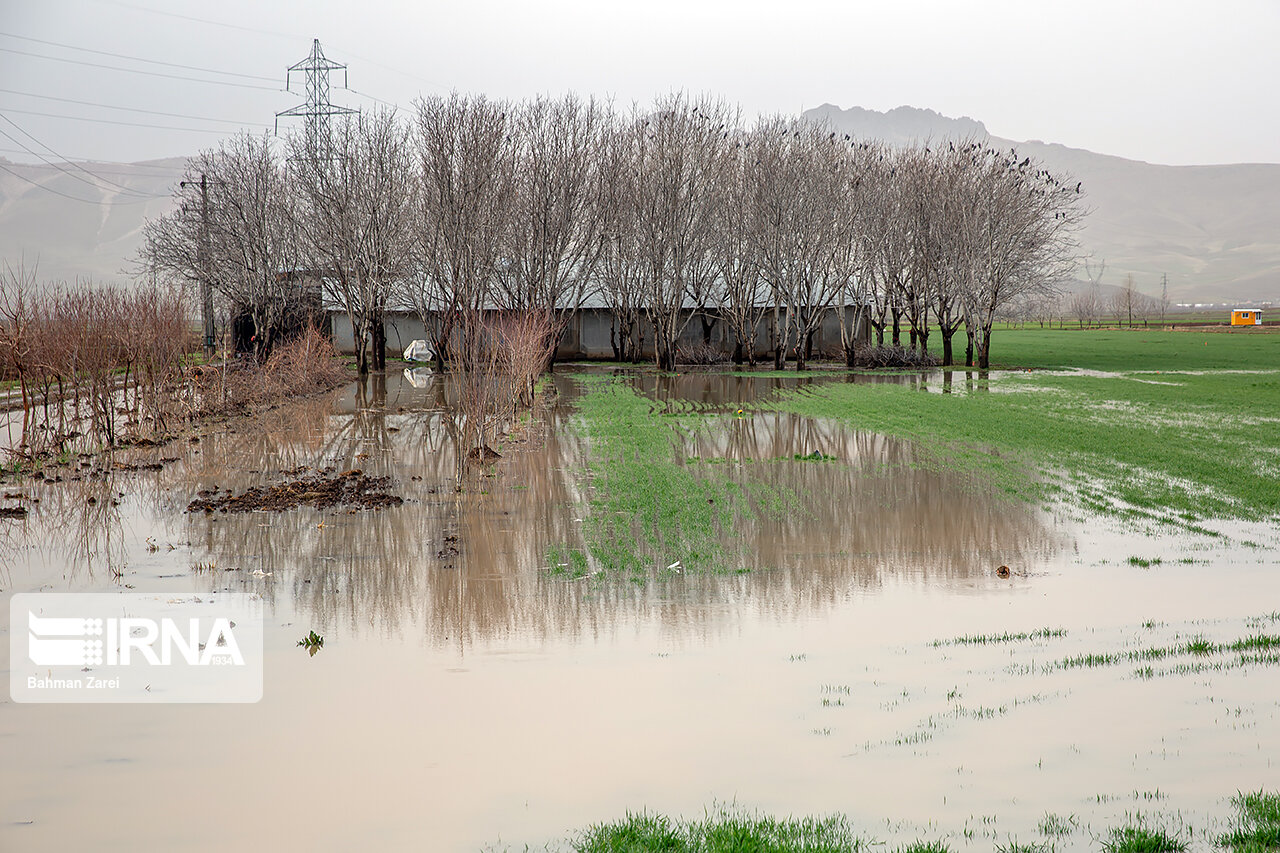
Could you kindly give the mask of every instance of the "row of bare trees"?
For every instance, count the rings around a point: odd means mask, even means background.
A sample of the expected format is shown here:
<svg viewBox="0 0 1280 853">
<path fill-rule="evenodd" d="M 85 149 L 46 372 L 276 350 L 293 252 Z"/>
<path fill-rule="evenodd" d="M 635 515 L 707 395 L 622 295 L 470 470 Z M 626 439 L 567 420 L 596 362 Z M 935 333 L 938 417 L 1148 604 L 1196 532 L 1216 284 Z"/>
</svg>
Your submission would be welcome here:
<svg viewBox="0 0 1280 853">
<path fill-rule="evenodd" d="M 383 317 L 389 306 L 410 306 L 419 314 L 441 359 L 483 332 L 474 326 L 486 312 L 536 313 L 551 351 L 575 313 L 592 298 L 612 310 L 612 346 L 618 359 L 639 360 L 648 333 L 660 367 L 674 367 L 677 340 L 696 316 L 708 344 L 717 322 L 734 343 L 735 361 L 753 360 L 762 328 L 780 366 L 787 353 L 803 368 L 816 332 L 833 311 L 839 319 L 844 354 L 852 362 L 865 325 L 898 344 L 904 327 L 912 349 L 927 350 L 931 329 L 940 329 L 944 362 L 952 362 L 951 337 L 961 327 L 968 332 L 969 360 L 987 364 L 995 315 L 1011 303 L 1053 290 L 1074 265 L 1073 232 L 1081 216 L 1080 187 L 1011 151 L 997 151 L 975 140 L 902 148 L 850 138 L 821 125 L 775 116 L 745 127 L 738 109 L 718 100 L 674 94 L 625 112 L 573 96 L 514 103 L 456 94 L 419 99 L 409 122 L 389 112 L 365 113 L 338 124 L 323 150 L 298 135 L 279 147 L 265 137 L 240 136 L 193 159 L 175 212 L 149 225 L 142 261 L 146 267 L 185 280 L 210 281 L 225 301 L 251 312 L 261 348 L 269 350 L 288 318 L 289 273 L 309 272 L 322 282 L 329 301 L 344 308 L 352 328 L 360 371 L 384 366 Z"/>
<path fill-rule="evenodd" d="M 163 432 L 174 418 L 175 377 L 180 374 L 193 341 L 189 315 L 180 289 L 149 285 L 130 289 L 105 286 L 64 287 L 37 283 L 35 271 L 7 266 L 0 281 L 0 375 L 17 382 L 14 393 L 23 411 L 22 439 L 10 442 L 20 455 L 32 458 L 64 449 L 72 440 L 86 434 L 97 443 L 113 446 L 128 432 Z"/>
</svg>

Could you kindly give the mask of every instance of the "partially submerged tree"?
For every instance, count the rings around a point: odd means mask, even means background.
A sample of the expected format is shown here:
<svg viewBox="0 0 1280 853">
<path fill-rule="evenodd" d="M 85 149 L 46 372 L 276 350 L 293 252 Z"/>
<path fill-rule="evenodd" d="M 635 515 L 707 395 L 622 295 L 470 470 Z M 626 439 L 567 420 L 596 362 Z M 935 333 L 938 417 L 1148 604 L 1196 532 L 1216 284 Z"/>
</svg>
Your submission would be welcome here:
<svg viewBox="0 0 1280 853">
<path fill-rule="evenodd" d="M 519 107 L 511 124 L 514 145 L 508 222 L 504 232 L 501 261 L 496 265 L 495 302 L 507 310 L 535 312 L 535 316 L 547 320 L 546 333 L 551 339 L 550 353 L 590 291 L 602 246 L 600 237 L 605 208 L 601 201 L 601 148 L 608 116 L 600 104 L 570 95 L 555 101 L 540 97 Z"/>
<path fill-rule="evenodd" d="M 481 316 L 484 309 L 493 307 L 493 289 L 512 213 L 514 146 L 510 105 L 480 96 L 465 96 L 455 92 L 446 98 L 435 96 L 418 100 L 414 138 L 419 162 L 420 208 L 416 221 L 416 250 L 417 274 L 408 280 L 402 293 L 418 314 L 433 343 L 441 368 L 457 324 Z M 480 333 L 463 330 L 468 337 Z"/>
<path fill-rule="evenodd" d="M 723 102 L 706 99 L 691 100 L 681 93 L 658 99 L 648 113 L 634 115 L 631 121 L 639 164 L 636 191 L 636 243 L 644 274 L 644 310 L 653 330 L 657 364 L 663 370 L 674 370 L 677 340 L 692 316 L 685 309 L 687 294 L 703 292 L 718 274 L 714 247 L 718 209 L 724 198 L 719 181 L 728 148 L 726 143 L 733 114 Z"/>
<path fill-rule="evenodd" d="M 319 278 L 327 296 L 345 311 L 351 326 L 359 373 L 385 368 L 384 312 L 393 289 L 410 279 L 416 205 L 416 182 L 405 178 L 413 173 L 408 133 L 390 111 L 357 114 L 336 125 L 330 144 L 318 150 L 305 137 L 296 135 L 290 138 L 291 183 L 298 203 L 295 214 L 309 274 Z"/>
</svg>

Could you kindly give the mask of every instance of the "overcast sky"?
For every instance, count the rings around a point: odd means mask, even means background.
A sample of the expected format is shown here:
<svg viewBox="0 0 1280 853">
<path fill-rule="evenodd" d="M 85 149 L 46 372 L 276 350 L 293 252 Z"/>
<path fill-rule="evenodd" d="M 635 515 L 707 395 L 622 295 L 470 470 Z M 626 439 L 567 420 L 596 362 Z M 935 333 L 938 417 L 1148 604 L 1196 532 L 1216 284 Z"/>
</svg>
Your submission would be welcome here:
<svg viewBox="0 0 1280 853">
<path fill-rule="evenodd" d="M 982 120 L 992 134 L 1017 140 L 1036 139 L 1164 164 L 1280 162 L 1280 3 L 1275 0 L 1200 2 L 1097 0 L 995 2 L 950 0 L 809 2 L 690 0 L 432 3 L 388 0 L 220 0 L 0 0 L 0 157 L 34 163 L 25 148 L 75 158 L 128 161 L 189 154 L 242 127 L 270 131 L 274 114 L 304 100 L 300 74 L 291 93 L 282 91 L 286 67 L 306 56 L 317 37 L 329 58 L 349 64 L 350 92 L 335 88 L 333 102 L 367 108 L 379 100 L 407 107 L 419 93 L 478 92 L 503 99 L 572 91 L 603 96 L 623 105 L 674 89 L 715 93 L 741 105 L 748 116 L 776 111 L 792 114 L 823 103 L 885 110 L 904 104 Z"/>
</svg>

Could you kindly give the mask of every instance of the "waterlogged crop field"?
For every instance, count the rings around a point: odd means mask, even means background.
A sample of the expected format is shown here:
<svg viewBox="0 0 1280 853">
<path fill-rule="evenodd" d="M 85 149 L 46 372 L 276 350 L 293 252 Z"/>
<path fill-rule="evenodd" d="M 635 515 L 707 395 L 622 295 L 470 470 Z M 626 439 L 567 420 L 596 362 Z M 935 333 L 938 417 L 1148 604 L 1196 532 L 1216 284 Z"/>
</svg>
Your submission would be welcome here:
<svg viewBox="0 0 1280 853">
<path fill-rule="evenodd" d="M 258 591 L 267 603 L 265 692 L 257 706 L 0 706 L 0 849 L 347 849 L 516 850 L 923 849 L 938 850 L 1265 849 L 1277 830 L 1280 744 L 1280 428 L 1280 336 L 1185 333 L 999 331 L 995 371 L 861 376 L 819 369 L 809 375 L 559 367 L 539 407 L 455 493 L 451 422 L 440 377 L 398 376 L 204 431 L 197 442 L 74 461 L 57 477 L 5 487 L 27 516 L 4 521 L 0 598 L 31 591 Z M 356 467 L 393 497 L 363 508 L 310 503 L 250 512 L 187 512 L 187 504 L 323 481 Z"/>
</svg>

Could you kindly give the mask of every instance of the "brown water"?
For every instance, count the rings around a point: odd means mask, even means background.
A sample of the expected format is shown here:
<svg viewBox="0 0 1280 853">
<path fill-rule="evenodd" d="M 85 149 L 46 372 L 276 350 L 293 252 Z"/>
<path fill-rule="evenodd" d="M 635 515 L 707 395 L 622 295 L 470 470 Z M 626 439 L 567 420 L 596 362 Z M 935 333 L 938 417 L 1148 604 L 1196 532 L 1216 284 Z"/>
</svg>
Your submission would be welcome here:
<svg viewBox="0 0 1280 853">
<path fill-rule="evenodd" d="M 69 590 L 249 590 L 268 600 L 265 699 L 252 706 L 0 705 L 0 850 L 149 849 L 473 850 L 488 844 L 541 845 L 584 825 L 643 808 L 693 816 L 718 800 L 783 815 L 845 811 L 866 834 L 891 842 L 946 836 L 953 849 L 988 849 L 1012 836 L 1030 842 L 1045 811 L 1074 816 L 1098 834 L 1133 811 L 1158 812 L 1201 833 L 1218 825 L 1235 790 L 1276 785 L 1280 668 L 1260 667 L 1136 678 L 1131 666 L 1046 672 L 1045 665 L 1069 655 L 1172 643 L 1196 634 L 1227 641 L 1257 630 L 1246 619 L 1280 609 L 1276 530 L 1236 525 L 1215 538 L 1139 530 L 1063 507 L 1037 508 L 999 499 L 981 481 L 941 469 L 914 444 L 776 412 L 734 416 L 737 407 L 803 381 L 714 375 L 635 375 L 636 386 L 666 411 L 707 413 L 703 429 L 673 432 L 676 458 L 717 459 L 730 477 L 783 484 L 803 498 L 794 512 L 736 531 L 755 558 L 747 574 L 674 576 L 646 586 L 550 574 L 547 547 L 579 537 L 590 487 L 586 439 L 572 420 L 579 384 L 563 370 L 555 379 L 558 404 L 540 414 L 488 476 L 473 475 L 468 493 L 453 493 L 454 434 L 438 381 L 418 388 L 401 376 L 207 430 L 200 441 L 117 457 L 119 461 L 180 457 L 157 472 L 118 472 L 24 489 L 40 499 L 25 522 L 1 522 L 0 608 L 14 592 Z M 303 465 L 392 476 L 405 505 L 376 513 L 347 511 L 187 515 L 184 507 L 202 487 L 245 489 Z M 980 645 L 933 645 L 958 635 L 1041 629 L 1065 628 L 1065 637 Z M 294 643 L 312 629 L 326 638 L 313 658 Z M 1125 563 L 1128 555 L 1165 558 L 1150 570 Z M 1091 847 L 1083 827 L 1058 849 Z M 836 462 L 788 461 L 818 449 Z"/>
</svg>

